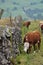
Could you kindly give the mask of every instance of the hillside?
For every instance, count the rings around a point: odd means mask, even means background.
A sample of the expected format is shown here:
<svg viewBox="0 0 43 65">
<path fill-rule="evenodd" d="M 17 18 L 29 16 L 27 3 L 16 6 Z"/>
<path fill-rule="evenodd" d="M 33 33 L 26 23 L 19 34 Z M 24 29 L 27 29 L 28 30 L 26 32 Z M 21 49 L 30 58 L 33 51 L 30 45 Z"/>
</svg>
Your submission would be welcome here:
<svg viewBox="0 0 43 65">
<path fill-rule="evenodd" d="M 38 30 L 41 34 L 41 47 L 40 52 L 36 52 L 34 55 L 33 50 L 33 48 L 30 54 L 27 54 L 23 52 L 23 45 L 22 47 L 21 45 L 22 49 L 20 48 L 22 51 L 22 52 L 19 56 L 18 55 L 16 59 L 17 61 L 17 65 L 43 65 L 43 34 L 42 34 L 39 26 L 39 22 L 35 21 L 37 22 L 32 22 L 29 28 L 27 29 L 26 27 L 22 27 L 22 40 L 26 32 L 29 32 L 34 30 Z"/>
<path fill-rule="evenodd" d="M 26 27 L 22 26 L 22 41 L 24 37 L 24 35 L 28 32 L 32 32 L 30 31 L 38 30 L 41 34 L 41 47 L 40 52 L 36 52 L 34 55 L 33 51 L 33 47 L 32 46 L 32 50 L 30 54 L 26 54 L 23 50 L 23 45 L 21 45 L 20 49 L 22 53 L 18 56 L 16 58 L 16 65 L 43 65 L 43 34 L 41 32 L 39 25 L 39 21 L 32 21 L 31 24 L 28 29 Z M 10 19 L 4 19 L 0 20 L 0 27 L 1 25 L 5 26 L 6 24 L 10 25 L 11 23 L 10 24 Z M 12 61 L 15 62 L 14 60 L 15 60 L 13 57 Z M 3 26 L 3 28 L 4 28 L 4 27 Z"/>
<path fill-rule="evenodd" d="M 0 19 L 0 27 L 1 25 L 5 26 L 6 25 L 11 26 L 12 25 L 12 21 L 11 23 L 10 18 L 2 18 L 4 19 Z M 13 19 L 12 20 L 13 22 Z"/>
</svg>

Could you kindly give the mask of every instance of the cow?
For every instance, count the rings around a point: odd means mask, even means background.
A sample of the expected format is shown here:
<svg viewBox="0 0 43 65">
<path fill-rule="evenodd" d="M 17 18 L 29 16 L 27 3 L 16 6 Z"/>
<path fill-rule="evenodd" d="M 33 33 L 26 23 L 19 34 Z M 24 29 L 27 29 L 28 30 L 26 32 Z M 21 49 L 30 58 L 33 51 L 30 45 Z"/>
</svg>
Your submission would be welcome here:
<svg viewBox="0 0 43 65">
<path fill-rule="evenodd" d="M 40 46 L 41 40 L 41 36 L 39 31 L 31 31 L 33 32 L 28 32 L 24 37 L 23 41 L 24 45 L 24 50 L 27 54 L 29 51 L 29 54 L 33 45 L 34 49 L 34 54 L 36 49 L 36 47 L 35 46 L 37 43 L 39 52 L 40 50 Z"/>
<path fill-rule="evenodd" d="M 26 26 L 28 28 L 31 22 L 29 21 L 27 21 L 23 23 L 23 26 Z"/>
<path fill-rule="evenodd" d="M 41 32 L 43 33 L 43 23 L 40 28 L 41 28 Z"/>
<path fill-rule="evenodd" d="M 43 30 L 43 25 L 41 25 L 41 30 Z"/>
<path fill-rule="evenodd" d="M 43 21 L 40 21 L 39 25 L 42 33 L 43 33 Z"/>
</svg>

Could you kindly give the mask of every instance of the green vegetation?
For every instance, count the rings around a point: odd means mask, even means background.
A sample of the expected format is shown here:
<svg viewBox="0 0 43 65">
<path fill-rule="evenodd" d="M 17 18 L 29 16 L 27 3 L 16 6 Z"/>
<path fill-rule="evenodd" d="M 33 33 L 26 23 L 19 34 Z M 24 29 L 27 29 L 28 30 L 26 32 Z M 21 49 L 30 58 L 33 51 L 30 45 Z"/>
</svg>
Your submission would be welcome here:
<svg viewBox="0 0 43 65">
<path fill-rule="evenodd" d="M 17 61 L 16 65 L 43 65 L 43 34 L 41 34 L 41 46 L 40 52 L 36 52 L 34 55 L 33 50 L 32 48 L 32 52 L 29 54 L 24 53 L 23 50 L 23 45 L 22 47 L 21 51 L 22 49 L 22 53 L 18 56 L 16 57 L 16 61 Z M 28 30 L 26 27 L 22 27 L 22 40 L 23 38 L 26 33 L 26 32 L 30 32 L 36 30 L 37 30 L 41 33 L 41 31 L 39 25 L 39 21 L 34 22 L 34 20 L 29 27 Z"/>
<path fill-rule="evenodd" d="M 38 30 L 41 34 L 41 47 L 40 52 L 36 52 L 34 55 L 33 50 L 32 48 L 32 52 L 29 54 L 24 53 L 23 50 L 23 45 L 19 47 L 22 52 L 19 56 L 17 56 L 15 60 L 13 57 L 10 59 L 13 64 L 14 62 L 14 65 L 43 65 L 43 34 L 41 32 L 39 25 L 39 21 L 32 21 L 31 24 L 28 29 L 26 27 L 22 26 L 22 39 L 23 39 L 25 34 L 27 33 L 25 32 L 30 32 L 36 30 Z M 12 41 L 12 35 L 11 37 L 11 43 Z M 4 29 L 4 26 L 3 27 Z M 12 49 L 11 48 L 11 50 L 12 50 Z"/>
</svg>

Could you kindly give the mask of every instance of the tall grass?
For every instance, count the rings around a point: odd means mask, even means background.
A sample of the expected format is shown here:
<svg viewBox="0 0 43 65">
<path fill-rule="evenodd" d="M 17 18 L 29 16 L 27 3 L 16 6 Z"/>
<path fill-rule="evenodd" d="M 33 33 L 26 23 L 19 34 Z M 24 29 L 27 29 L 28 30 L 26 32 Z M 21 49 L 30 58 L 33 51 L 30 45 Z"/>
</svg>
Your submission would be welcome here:
<svg viewBox="0 0 43 65">
<path fill-rule="evenodd" d="M 27 30 L 27 28 L 23 26 L 22 29 L 22 39 L 23 39 L 25 34 L 28 32 L 35 31 L 33 30 L 38 30 L 41 34 L 41 47 L 40 52 L 36 52 L 34 55 L 33 51 L 31 54 L 27 54 L 23 52 L 18 56 L 16 57 L 17 63 L 17 65 L 43 65 L 43 34 L 41 32 L 39 25 L 39 21 L 33 22 L 35 21 L 31 22 L 31 24 Z M 23 49 L 22 48 L 22 50 L 23 50 Z M 19 62 L 21 63 L 18 63 Z"/>
</svg>

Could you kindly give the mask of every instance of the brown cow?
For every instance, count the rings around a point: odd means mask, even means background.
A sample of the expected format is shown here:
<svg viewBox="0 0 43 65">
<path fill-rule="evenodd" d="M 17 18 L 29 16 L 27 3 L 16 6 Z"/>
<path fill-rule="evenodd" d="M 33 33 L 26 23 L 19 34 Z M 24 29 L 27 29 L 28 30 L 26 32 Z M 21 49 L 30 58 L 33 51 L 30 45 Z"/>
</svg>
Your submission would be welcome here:
<svg viewBox="0 0 43 65">
<path fill-rule="evenodd" d="M 43 25 L 41 25 L 41 30 L 43 30 Z"/>
<path fill-rule="evenodd" d="M 41 26 L 41 31 L 43 34 L 43 23 Z"/>
<path fill-rule="evenodd" d="M 27 33 L 25 36 L 23 41 L 24 45 L 24 51 L 28 53 L 28 50 L 30 52 L 31 50 L 32 44 L 34 48 L 34 54 L 36 49 L 35 46 L 37 43 L 38 45 L 38 49 L 40 50 L 41 37 L 39 31 L 32 31 L 34 32 Z"/>
<path fill-rule="evenodd" d="M 43 34 L 43 21 L 40 21 L 39 26 L 40 24 L 41 31 Z"/>
<path fill-rule="evenodd" d="M 25 21 L 27 22 L 24 22 L 23 26 L 26 26 L 28 28 L 30 24 L 30 21 Z"/>
</svg>

